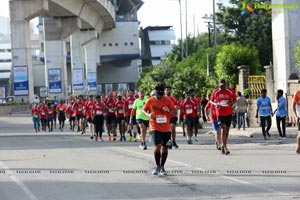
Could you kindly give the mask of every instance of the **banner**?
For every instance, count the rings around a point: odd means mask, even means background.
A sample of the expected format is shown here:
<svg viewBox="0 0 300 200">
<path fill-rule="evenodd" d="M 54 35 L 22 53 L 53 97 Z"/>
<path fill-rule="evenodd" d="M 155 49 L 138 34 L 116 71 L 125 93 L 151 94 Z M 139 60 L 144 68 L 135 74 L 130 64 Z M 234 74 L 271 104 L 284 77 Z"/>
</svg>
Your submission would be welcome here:
<svg viewBox="0 0 300 200">
<path fill-rule="evenodd" d="M 5 92 L 5 87 L 0 87 L 0 98 L 5 98 L 6 97 Z"/>
<path fill-rule="evenodd" d="M 40 97 L 42 98 L 46 98 L 48 95 L 47 87 L 40 87 Z"/>
<path fill-rule="evenodd" d="M 83 85 L 83 69 L 79 68 L 77 69 L 73 69 L 73 78 L 72 76 L 73 82 L 73 88 L 74 90 L 78 89 L 82 89 L 84 88 Z"/>
<path fill-rule="evenodd" d="M 62 91 L 61 73 L 61 70 L 59 69 L 49 69 L 48 72 L 49 88 L 49 93 L 61 93 Z"/>
<path fill-rule="evenodd" d="M 16 96 L 19 95 L 27 95 L 29 94 L 28 71 L 28 67 L 26 66 L 15 66 L 13 70 L 14 74 L 13 79 L 14 77 L 14 93 Z"/>
<path fill-rule="evenodd" d="M 91 91 L 96 91 L 97 89 L 96 74 L 96 72 L 90 72 L 87 74 L 88 86 L 88 90 Z"/>
</svg>

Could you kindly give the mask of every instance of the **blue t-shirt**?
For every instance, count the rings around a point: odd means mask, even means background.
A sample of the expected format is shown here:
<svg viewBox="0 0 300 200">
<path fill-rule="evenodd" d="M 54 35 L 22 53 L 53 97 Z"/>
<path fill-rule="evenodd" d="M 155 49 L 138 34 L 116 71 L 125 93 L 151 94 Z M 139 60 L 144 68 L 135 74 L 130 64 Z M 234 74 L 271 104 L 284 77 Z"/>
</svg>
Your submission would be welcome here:
<svg viewBox="0 0 300 200">
<path fill-rule="evenodd" d="M 280 117 L 284 117 L 287 116 L 287 112 L 286 99 L 282 96 L 281 96 L 278 101 L 276 116 Z"/>
<path fill-rule="evenodd" d="M 259 115 L 262 116 L 267 116 L 271 115 L 271 101 L 269 97 L 264 97 L 266 98 L 259 97 L 257 100 L 257 106 L 259 106 Z"/>
</svg>

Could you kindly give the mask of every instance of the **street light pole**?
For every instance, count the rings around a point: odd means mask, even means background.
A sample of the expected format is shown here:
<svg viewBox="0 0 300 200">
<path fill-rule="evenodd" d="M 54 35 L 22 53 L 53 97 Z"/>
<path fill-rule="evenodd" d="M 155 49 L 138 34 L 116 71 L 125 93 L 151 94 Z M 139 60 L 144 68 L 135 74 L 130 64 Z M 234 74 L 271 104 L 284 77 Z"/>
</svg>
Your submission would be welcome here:
<svg viewBox="0 0 300 200">
<path fill-rule="evenodd" d="M 186 58 L 188 55 L 188 29 L 187 25 L 188 27 L 187 13 L 187 0 L 185 0 L 185 13 L 186 17 L 185 15 L 186 19 Z"/>
<path fill-rule="evenodd" d="M 213 0 L 213 23 L 214 37 L 214 50 L 216 54 L 216 47 L 217 43 L 216 36 L 216 18 L 215 14 L 216 16 L 215 9 L 215 0 Z"/>
<path fill-rule="evenodd" d="M 180 25 L 181 39 L 181 60 L 185 59 L 184 58 L 184 52 L 183 39 L 182 24 L 182 15 L 181 4 L 181 0 L 179 0 L 180 15 Z"/>
</svg>

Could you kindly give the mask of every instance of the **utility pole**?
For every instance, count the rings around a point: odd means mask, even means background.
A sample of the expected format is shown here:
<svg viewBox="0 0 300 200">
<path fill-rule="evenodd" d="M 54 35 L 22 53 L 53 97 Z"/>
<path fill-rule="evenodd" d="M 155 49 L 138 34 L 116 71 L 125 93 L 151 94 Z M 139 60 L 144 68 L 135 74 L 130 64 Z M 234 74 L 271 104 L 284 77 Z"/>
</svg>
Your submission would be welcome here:
<svg viewBox="0 0 300 200">
<path fill-rule="evenodd" d="M 181 39 L 181 60 L 185 59 L 184 58 L 184 51 L 183 38 L 182 23 L 182 15 L 181 4 L 181 0 L 179 0 L 180 15 L 180 25 Z"/>
<path fill-rule="evenodd" d="M 185 0 L 185 13 L 186 17 L 185 15 L 186 21 L 186 58 L 188 55 L 188 27 L 187 12 L 187 0 Z"/>
</svg>

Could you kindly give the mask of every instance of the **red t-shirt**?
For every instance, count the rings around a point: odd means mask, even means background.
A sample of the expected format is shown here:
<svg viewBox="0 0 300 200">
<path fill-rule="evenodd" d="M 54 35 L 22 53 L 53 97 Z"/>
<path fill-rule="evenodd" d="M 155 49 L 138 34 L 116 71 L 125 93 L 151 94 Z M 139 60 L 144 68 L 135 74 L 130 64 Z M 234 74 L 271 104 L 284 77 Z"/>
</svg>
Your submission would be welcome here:
<svg viewBox="0 0 300 200">
<path fill-rule="evenodd" d="M 91 118 L 92 116 L 92 109 L 95 103 L 95 101 L 91 102 L 92 101 L 87 101 L 85 102 L 86 116 L 87 118 Z"/>
<path fill-rule="evenodd" d="M 47 117 L 47 107 L 45 106 L 40 106 L 39 110 L 40 108 L 40 118 L 42 119 L 46 119 Z"/>
<path fill-rule="evenodd" d="M 115 115 L 114 107 L 115 101 L 114 99 L 110 98 L 109 100 L 109 98 L 103 103 L 105 103 L 107 107 L 107 112 L 105 113 L 109 116 Z"/>
<path fill-rule="evenodd" d="M 216 122 L 217 120 L 217 115 L 215 106 L 214 106 L 210 101 L 206 104 L 205 109 L 210 109 L 210 121 L 212 122 Z"/>
<path fill-rule="evenodd" d="M 104 114 L 104 108 L 102 103 L 95 102 L 95 104 L 93 106 L 93 112 L 94 116 L 99 116 Z"/>
<path fill-rule="evenodd" d="M 125 101 L 125 116 L 130 116 L 131 115 L 132 107 L 133 104 L 135 100 L 136 99 L 132 97 L 128 97 Z"/>
<path fill-rule="evenodd" d="M 33 108 L 32 107 L 31 112 L 34 118 L 35 117 L 39 117 L 40 115 L 40 109 L 38 108 Z"/>
<path fill-rule="evenodd" d="M 74 103 L 74 107 L 76 115 L 83 115 L 84 113 L 85 108 L 84 103 L 83 101 L 77 101 Z"/>
<path fill-rule="evenodd" d="M 122 100 L 116 100 L 115 104 L 116 112 L 116 116 L 117 118 L 121 118 L 124 117 L 124 112 L 125 114 L 124 110 L 125 102 Z"/>
<path fill-rule="evenodd" d="M 193 112 L 194 110 L 194 116 L 197 117 L 199 116 L 198 112 L 198 108 L 201 102 L 201 98 L 196 96 L 195 96 L 191 98 L 193 99 L 192 100 L 195 104 Z"/>
<path fill-rule="evenodd" d="M 215 89 L 211 95 L 210 101 L 217 103 L 219 105 L 216 109 L 216 112 L 217 116 L 225 116 L 232 115 L 232 102 L 236 100 L 236 96 L 232 89 L 228 88 L 224 89 L 226 90 L 220 90 L 222 89 L 219 88 Z"/>
<path fill-rule="evenodd" d="M 190 99 L 188 99 L 190 100 L 186 99 L 184 100 L 183 100 L 180 106 L 182 113 L 184 118 L 189 117 L 195 117 L 194 106 L 195 106 L 195 102 Z"/>
<path fill-rule="evenodd" d="M 49 108 L 48 106 L 47 113 L 47 118 L 54 118 L 54 107 L 50 106 Z"/>
<path fill-rule="evenodd" d="M 174 105 L 175 107 L 178 106 L 178 101 L 176 97 L 177 96 L 171 96 L 169 97 L 167 96 L 171 101 Z M 172 116 L 170 117 L 174 118 L 172 117 L 177 117 L 177 115 L 176 114 L 172 114 Z"/>
</svg>

